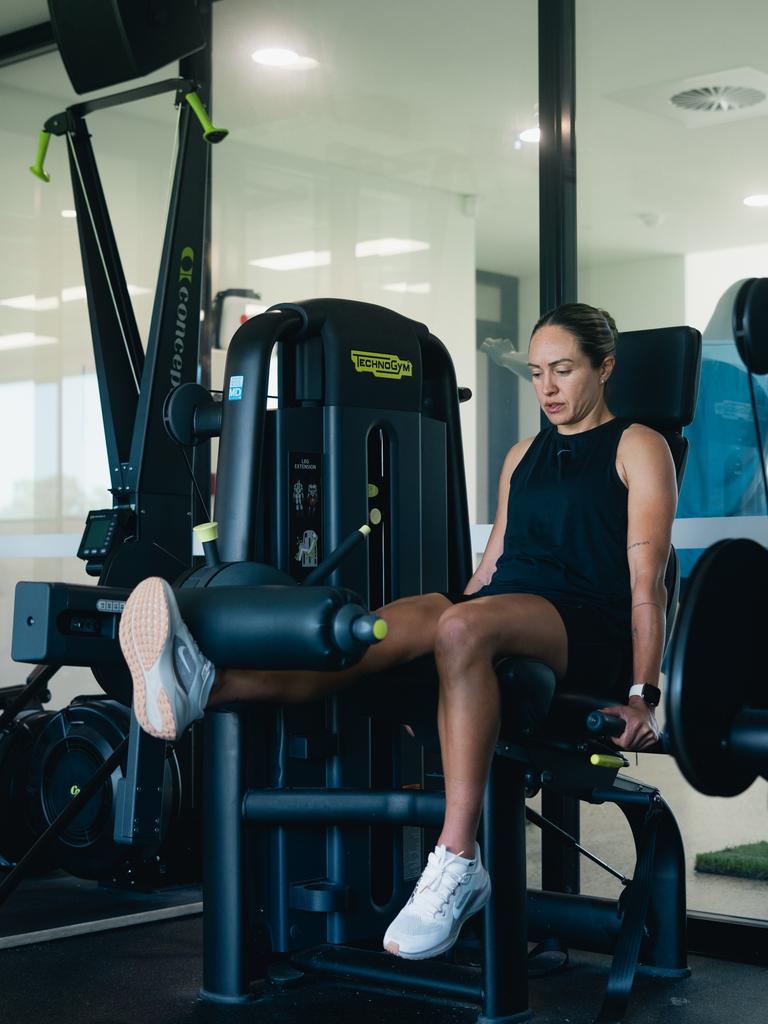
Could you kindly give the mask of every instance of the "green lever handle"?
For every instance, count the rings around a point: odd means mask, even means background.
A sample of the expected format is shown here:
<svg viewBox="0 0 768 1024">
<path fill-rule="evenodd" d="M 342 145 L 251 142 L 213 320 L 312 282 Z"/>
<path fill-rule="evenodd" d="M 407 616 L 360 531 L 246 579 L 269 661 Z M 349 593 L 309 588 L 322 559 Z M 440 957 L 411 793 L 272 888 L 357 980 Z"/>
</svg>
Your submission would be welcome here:
<svg viewBox="0 0 768 1024">
<path fill-rule="evenodd" d="M 34 164 L 29 167 L 30 172 L 45 183 L 50 182 L 50 175 L 45 171 L 43 166 L 50 139 L 50 133 L 42 129 L 39 134 L 37 152 Z"/>
<path fill-rule="evenodd" d="M 205 140 L 212 144 L 222 141 L 229 133 L 227 129 L 216 128 L 212 123 L 197 93 L 193 92 L 187 92 L 185 97 L 191 108 L 197 117 L 203 129 L 203 135 Z"/>
</svg>

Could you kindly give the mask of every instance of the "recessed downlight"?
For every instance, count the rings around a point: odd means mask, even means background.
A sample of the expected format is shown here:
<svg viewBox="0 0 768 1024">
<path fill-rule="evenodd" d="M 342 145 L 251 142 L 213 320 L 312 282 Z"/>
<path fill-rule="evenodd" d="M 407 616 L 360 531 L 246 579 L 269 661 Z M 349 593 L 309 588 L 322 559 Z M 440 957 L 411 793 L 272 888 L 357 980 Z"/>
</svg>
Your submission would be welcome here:
<svg viewBox="0 0 768 1024">
<path fill-rule="evenodd" d="M 307 70 L 317 66 L 318 61 L 313 58 L 301 55 L 292 50 L 281 48 L 262 48 L 252 53 L 251 57 L 254 62 L 264 66 L 297 70 Z"/>
<path fill-rule="evenodd" d="M 745 197 L 743 201 L 744 205 L 751 207 L 768 207 L 768 194 L 756 194 Z"/>
</svg>

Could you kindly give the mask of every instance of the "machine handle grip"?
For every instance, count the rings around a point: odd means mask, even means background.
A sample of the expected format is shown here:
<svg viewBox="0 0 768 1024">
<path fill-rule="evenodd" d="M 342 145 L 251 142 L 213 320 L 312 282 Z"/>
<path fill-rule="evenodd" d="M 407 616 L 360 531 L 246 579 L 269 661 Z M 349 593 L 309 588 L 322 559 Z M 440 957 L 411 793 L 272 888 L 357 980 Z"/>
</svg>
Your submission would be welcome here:
<svg viewBox="0 0 768 1024">
<path fill-rule="evenodd" d="M 216 128 L 211 121 L 209 116 L 196 92 L 187 92 L 185 95 L 186 100 L 198 119 L 203 129 L 203 135 L 205 140 L 212 144 L 222 141 L 229 133 L 228 129 Z"/>
<path fill-rule="evenodd" d="M 586 730 L 593 735 L 616 737 L 620 736 L 624 732 L 626 725 L 623 719 L 617 716 L 606 714 L 597 710 L 590 713 L 586 719 Z"/>
<path fill-rule="evenodd" d="M 346 555 L 361 543 L 370 534 L 371 530 L 367 523 L 363 525 L 348 535 L 333 551 L 330 555 L 310 572 L 303 582 L 303 586 L 310 586 L 319 582 L 329 575 L 340 563 Z"/>
<path fill-rule="evenodd" d="M 44 130 L 40 131 L 38 139 L 38 147 L 34 163 L 29 168 L 30 172 L 42 181 L 46 183 L 50 182 L 50 176 L 44 169 L 44 163 L 50 139 L 50 133 Z"/>
</svg>

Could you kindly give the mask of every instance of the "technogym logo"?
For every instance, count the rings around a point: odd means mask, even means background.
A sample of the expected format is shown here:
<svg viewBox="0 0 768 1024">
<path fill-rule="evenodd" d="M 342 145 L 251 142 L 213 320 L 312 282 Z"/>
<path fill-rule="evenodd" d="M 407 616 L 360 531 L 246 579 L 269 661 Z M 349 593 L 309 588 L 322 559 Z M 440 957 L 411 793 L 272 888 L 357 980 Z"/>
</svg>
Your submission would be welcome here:
<svg viewBox="0 0 768 1024">
<path fill-rule="evenodd" d="M 357 373 L 372 373 L 376 378 L 399 379 L 405 376 L 413 376 L 412 362 L 404 360 L 395 355 L 375 352 L 352 350 L 350 354 Z"/>
</svg>

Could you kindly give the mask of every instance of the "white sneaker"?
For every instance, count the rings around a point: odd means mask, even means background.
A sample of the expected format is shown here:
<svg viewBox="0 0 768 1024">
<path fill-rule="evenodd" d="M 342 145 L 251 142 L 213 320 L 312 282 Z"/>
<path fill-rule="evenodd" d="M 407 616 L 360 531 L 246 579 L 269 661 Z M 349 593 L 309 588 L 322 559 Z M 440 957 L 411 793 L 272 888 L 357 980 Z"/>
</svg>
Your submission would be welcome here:
<svg viewBox="0 0 768 1024">
<path fill-rule="evenodd" d="M 213 664 L 203 656 L 182 619 L 171 586 L 161 578 L 151 577 L 141 582 L 131 593 L 121 617 L 119 632 L 120 645 L 133 679 L 134 709 L 139 725 L 152 736 L 174 741 L 193 721 L 202 717 L 214 681 L 215 671 Z"/>
<path fill-rule="evenodd" d="M 475 857 L 471 861 L 450 852 L 441 844 L 429 856 L 427 865 L 408 902 L 388 928 L 383 941 L 384 948 L 395 955 L 408 959 L 421 959 L 435 956 L 451 948 L 456 941 L 462 926 L 467 919 L 484 907 L 490 898 L 491 886 L 488 873 L 482 865 L 479 845 L 475 843 Z"/>
</svg>

